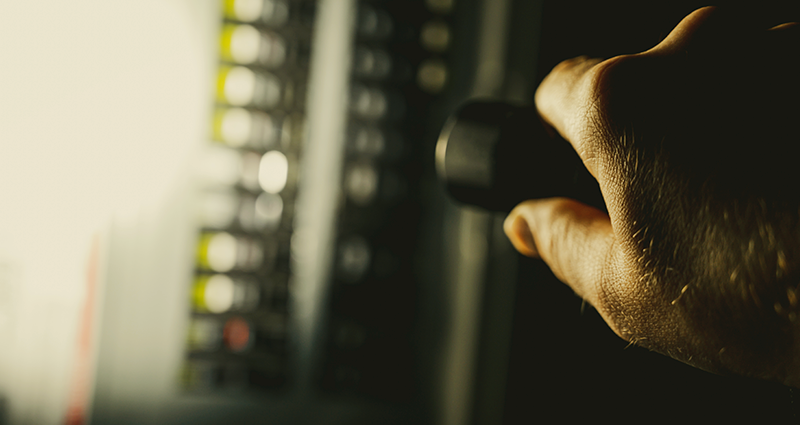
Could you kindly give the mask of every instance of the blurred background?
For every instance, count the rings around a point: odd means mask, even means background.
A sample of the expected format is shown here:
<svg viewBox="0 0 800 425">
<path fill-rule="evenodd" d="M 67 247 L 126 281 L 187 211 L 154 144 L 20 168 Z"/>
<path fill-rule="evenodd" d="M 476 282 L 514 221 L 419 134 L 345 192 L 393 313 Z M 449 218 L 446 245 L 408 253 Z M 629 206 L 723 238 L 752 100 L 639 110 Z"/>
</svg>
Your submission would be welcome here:
<svg viewBox="0 0 800 425">
<path fill-rule="evenodd" d="M 502 234 L 503 215 L 453 203 L 443 191 L 434 173 L 434 146 L 446 117 L 467 99 L 477 97 L 530 103 L 537 84 L 558 61 L 583 54 L 604 57 L 644 50 L 659 42 L 680 19 L 704 3 L 685 1 L 663 3 L 517 0 L 71 0 L 3 2 L 0 12 L 0 424 L 433 424 L 450 425 L 589 421 L 599 417 L 628 422 L 790 421 L 786 391 L 771 386 L 710 375 L 628 345 L 613 334 L 597 315 L 537 261 L 519 258 Z"/>
</svg>

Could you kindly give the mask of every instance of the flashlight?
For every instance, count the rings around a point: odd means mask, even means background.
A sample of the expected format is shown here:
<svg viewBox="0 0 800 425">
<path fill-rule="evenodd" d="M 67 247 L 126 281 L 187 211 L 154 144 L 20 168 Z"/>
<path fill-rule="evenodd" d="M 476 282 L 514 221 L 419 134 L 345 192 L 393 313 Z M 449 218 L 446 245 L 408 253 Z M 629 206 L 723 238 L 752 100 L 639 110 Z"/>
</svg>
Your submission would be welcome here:
<svg viewBox="0 0 800 425">
<path fill-rule="evenodd" d="M 557 197 L 568 197 L 605 210 L 599 187 L 569 143 L 549 132 L 533 106 L 512 104 L 503 102 L 478 100 L 466 103 L 447 120 L 436 145 L 436 165 L 438 177 L 452 197 L 461 203 L 481 207 L 491 211 L 508 212 L 521 202 L 530 199 Z"/>
</svg>

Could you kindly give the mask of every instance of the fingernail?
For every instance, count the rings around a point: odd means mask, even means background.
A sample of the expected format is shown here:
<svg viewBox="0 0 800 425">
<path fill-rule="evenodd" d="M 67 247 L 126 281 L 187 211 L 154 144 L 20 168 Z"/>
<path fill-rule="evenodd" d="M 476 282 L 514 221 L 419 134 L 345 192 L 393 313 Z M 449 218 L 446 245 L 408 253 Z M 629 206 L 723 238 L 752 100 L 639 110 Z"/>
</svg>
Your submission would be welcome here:
<svg viewBox="0 0 800 425">
<path fill-rule="evenodd" d="M 510 217 L 511 221 L 510 226 L 506 226 L 506 233 L 514 246 L 520 253 L 529 257 L 537 258 L 539 257 L 535 242 L 529 226 L 527 222 L 520 214 L 515 217 Z"/>
</svg>

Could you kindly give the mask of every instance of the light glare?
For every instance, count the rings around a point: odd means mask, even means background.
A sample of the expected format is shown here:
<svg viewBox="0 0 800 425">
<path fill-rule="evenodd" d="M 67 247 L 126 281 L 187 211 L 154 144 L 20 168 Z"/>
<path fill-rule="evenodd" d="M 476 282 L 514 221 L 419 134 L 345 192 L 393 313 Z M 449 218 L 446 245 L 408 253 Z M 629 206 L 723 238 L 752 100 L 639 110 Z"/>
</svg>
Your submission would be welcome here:
<svg viewBox="0 0 800 425">
<path fill-rule="evenodd" d="M 236 147 L 242 147 L 251 139 L 252 119 L 251 113 L 244 109 L 240 108 L 231 108 L 225 112 L 222 120 L 221 131 L 223 140 L 229 145 Z"/>
<path fill-rule="evenodd" d="M 237 106 L 244 106 L 250 104 L 253 100 L 256 87 L 256 76 L 253 71 L 244 67 L 235 67 L 230 69 L 225 77 L 224 90 L 225 100 L 232 105 Z"/>
<path fill-rule="evenodd" d="M 259 184 L 264 191 L 273 194 L 279 193 L 285 188 L 288 178 L 288 162 L 287 158 L 282 152 L 272 150 L 266 153 L 261 159 L 259 170 Z"/>
<path fill-rule="evenodd" d="M 227 272 L 234 268 L 237 262 L 237 241 L 233 236 L 226 232 L 221 232 L 210 237 L 207 248 L 207 261 L 210 269 L 219 272 Z"/>
<path fill-rule="evenodd" d="M 252 22 L 258 20 L 261 16 L 263 8 L 263 0 L 234 0 L 234 12 L 236 18 L 244 22 Z"/>
<path fill-rule="evenodd" d="M 239 25 L 233 31 L 231 35 L 230 48 L 230 52 L 231 56 L 235 62 L 243 64 L 249 64 L 254 63 L 258 59 L 262 38 L 260 32 L 250 25 Z"/>
<path fill-rule="evenodd" d="M 205 286 L 204 293 L 204 301 L 207 308 L 211 313 L 222 313 L 227 311 L 232 307 L 234 300 L 234 283 L 230 277 L 221 274 L 217 274 L 209 278 Z"/>
</svg>

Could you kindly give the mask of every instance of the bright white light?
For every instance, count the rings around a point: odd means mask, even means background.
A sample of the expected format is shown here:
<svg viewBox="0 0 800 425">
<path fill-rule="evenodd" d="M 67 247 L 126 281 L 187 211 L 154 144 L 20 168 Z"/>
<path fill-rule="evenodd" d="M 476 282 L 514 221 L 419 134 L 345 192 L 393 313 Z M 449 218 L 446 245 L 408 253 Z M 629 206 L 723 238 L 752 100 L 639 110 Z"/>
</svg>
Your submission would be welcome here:
<svg viewBox="0 0 800 425">
<path fill-rule="evenodd" d="M 218 274 L 209 278 L 204 289 L 204 302 L 208 310 L 212 313 L 222 313 L 227 311 L 232 307 L 234 300 L 234 282 L 229 276 Z"/>
<path fill-rule="evenodd" d="M 265 153 L 261 159 L 259 170 L 259 183 L 262 189 L 266 192 L 274 194 L 280 193 L 285 187 L 288 179 L 288 162 L 287 157 L 282 153 L 274 150 Z"/>
<path fill-rule="evenodd" d="M 225 112 L 222 119 L 221 130 L 223 140 L 229 145 L 236 147 L 242 147 L 251 139 L 252 120 L 251 112 L 241 108 L 231 108 Z"/>
<path fill-rule="evenodd" d="M 229 271 L 235 267 L 237 260 L 237 241 L 233 236 L 225 232 L 215 234 L 211 237 L 208 243 L 206 255 L 208 264 L 211 270 L 219 272 L 225 272 Z"/>
<path fill-rule="evenodd" d="M 243 22 L 252 22 L 258 20 L 262 14 L 263 4 L 264 0 L 234 0 L 234 11 L 235 17 Z"/>
<path fill-rule="evenodd" d="M 230 42 L 230 52 L 231 56 L 236 63 L 249 64 L 256 62 L 259 57 L 260 49 L 262 42 L 262 38 L 260 32 L 255 28 L 249 25 L 238 25 L 232 32 Z"/>
<path fill-rule="evenodd" d="M 224 86 L 224 96 L 226 101 L 233 106 L 244 106 L 252 103 L 255 95 L 256 85 L 256 74 L 251 70 L 244 67 L 232 67 L 226 74 Z"/>
</svg>

